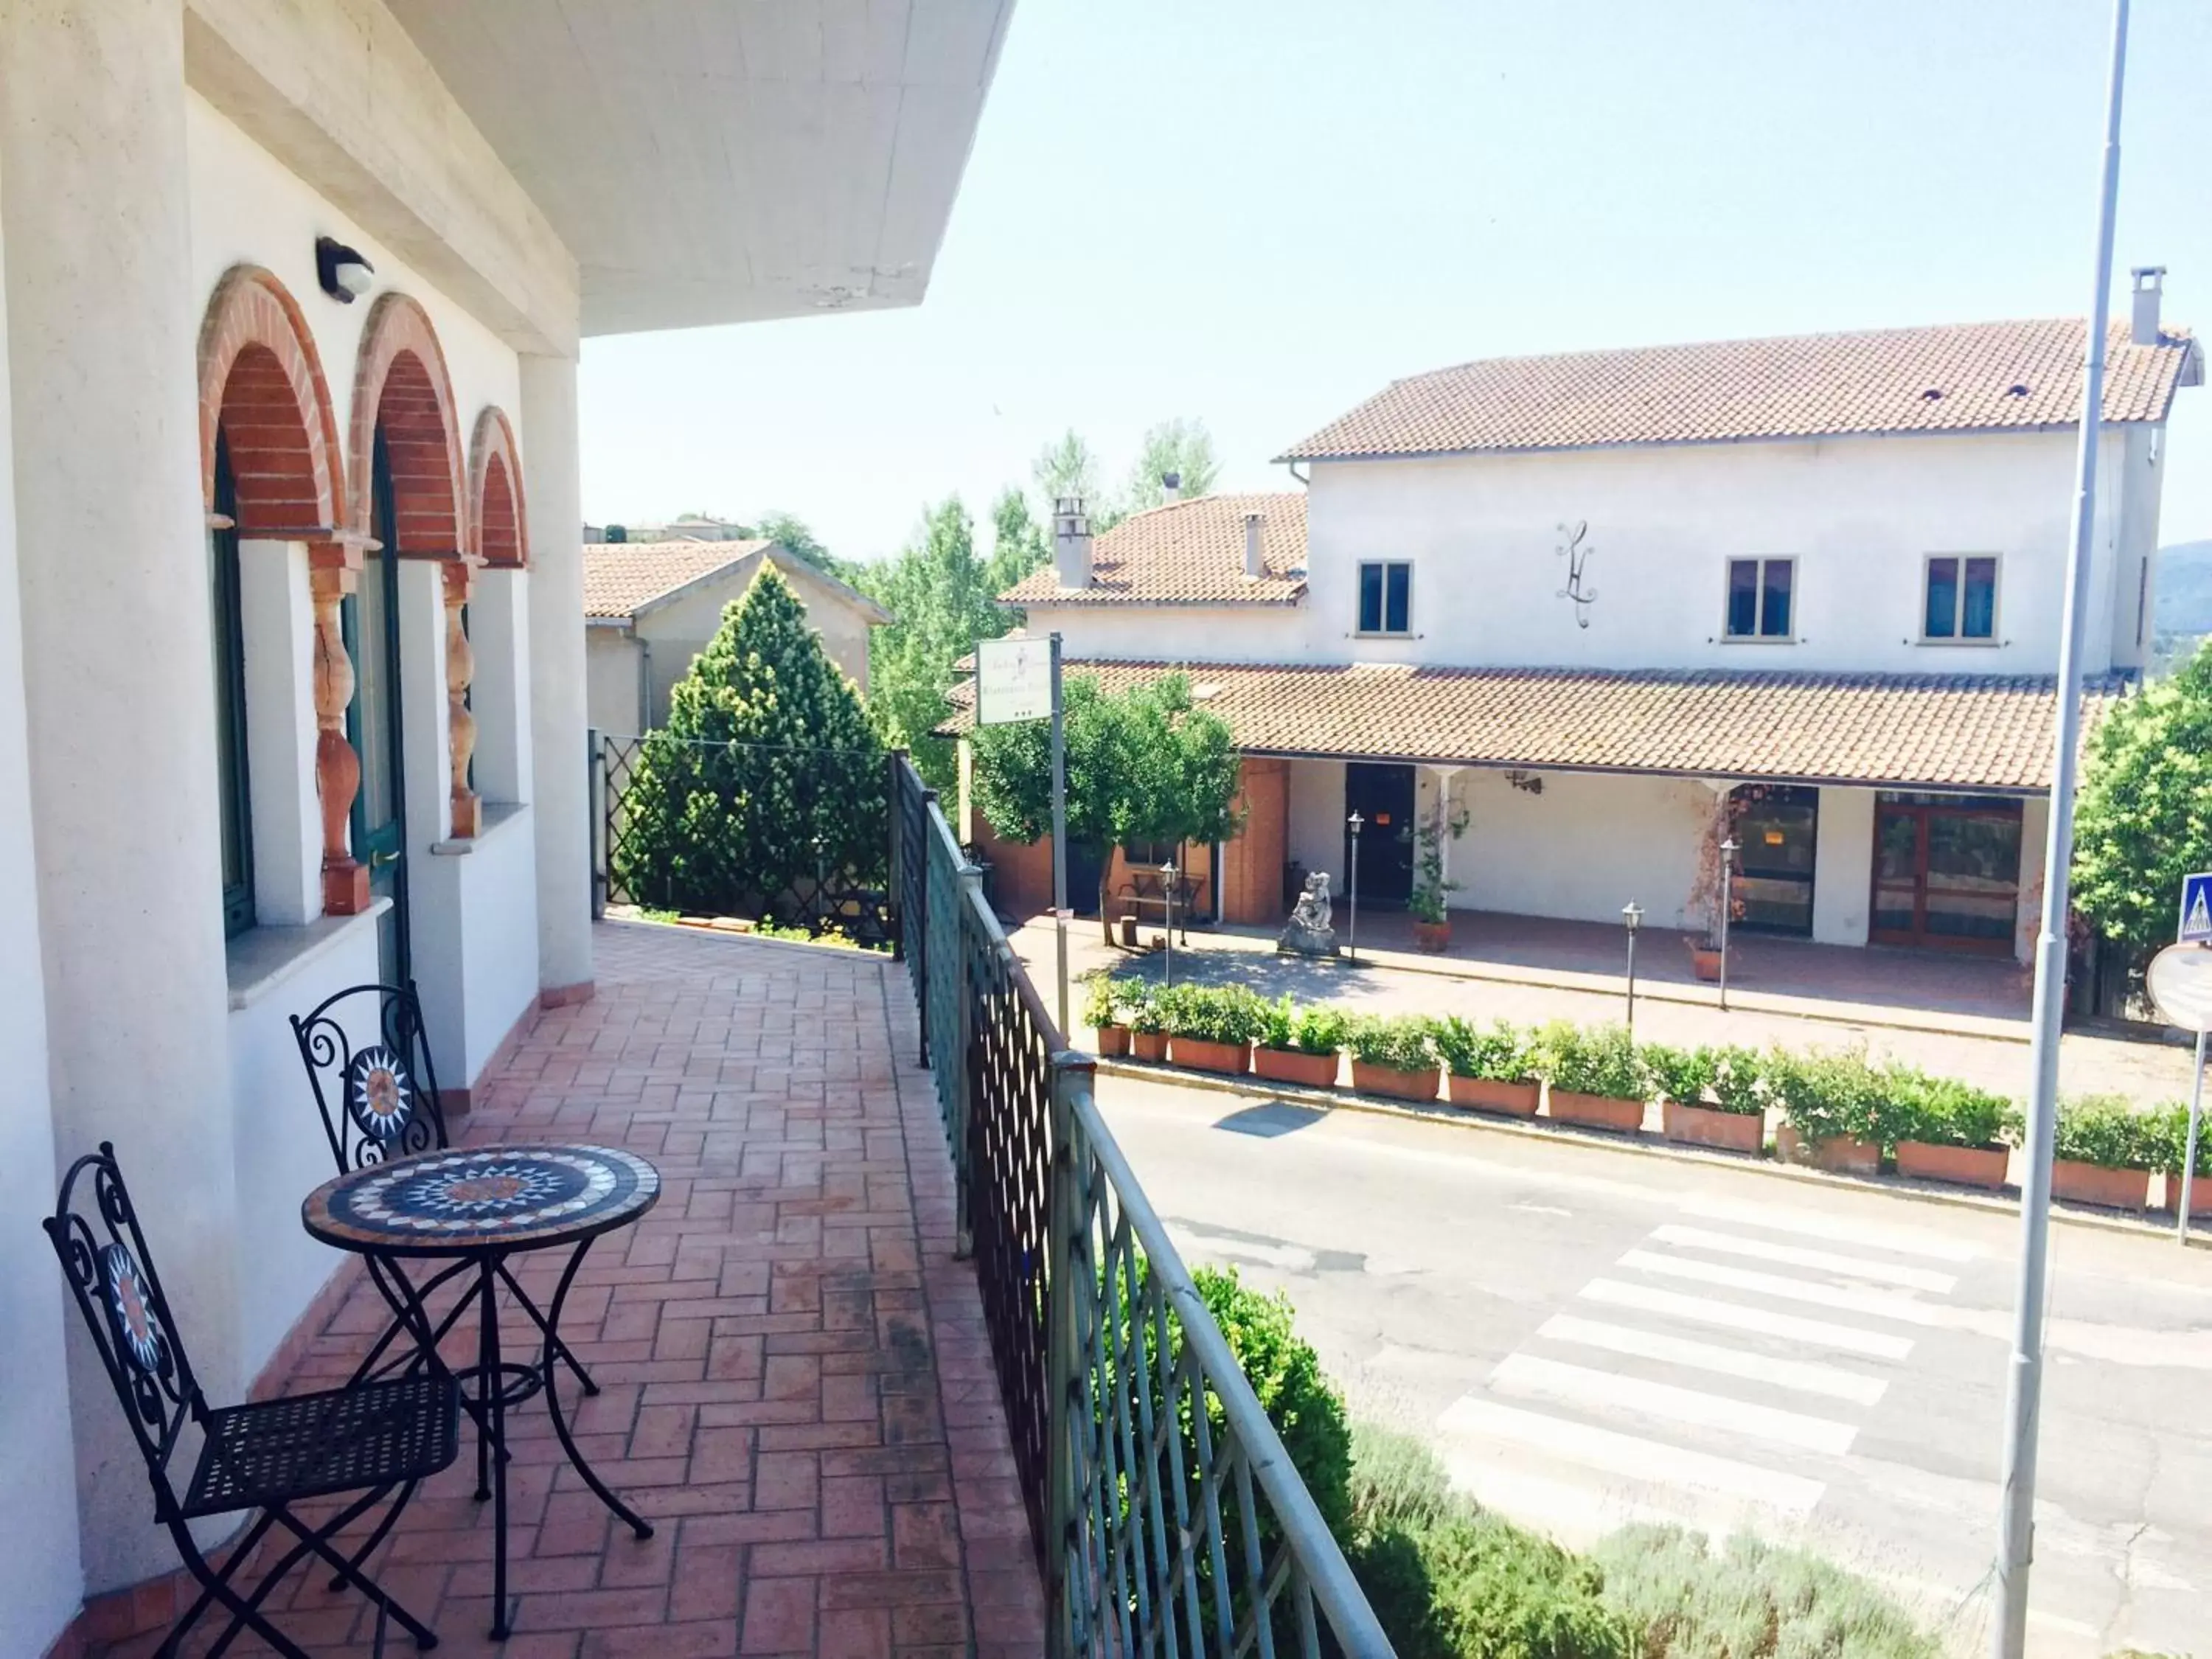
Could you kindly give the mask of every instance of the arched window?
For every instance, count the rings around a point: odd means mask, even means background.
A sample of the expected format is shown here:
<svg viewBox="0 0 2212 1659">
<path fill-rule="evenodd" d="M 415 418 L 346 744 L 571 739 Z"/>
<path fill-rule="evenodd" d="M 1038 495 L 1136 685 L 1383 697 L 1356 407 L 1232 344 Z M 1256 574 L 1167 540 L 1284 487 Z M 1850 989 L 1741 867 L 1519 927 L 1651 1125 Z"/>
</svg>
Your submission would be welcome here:
<svg viewBox="0 0 2212 1659">
<path fill-rule="evenodd" d="M 227 438 L 218 433 L 215 449 L 214 512 L 209 532 L 210 602 L 212 612 L 219 774 L 223 915 L 226 937 L 234 937 L 255 926 L 255 912 L 246 697 L 246 672 L 237 491 Z"/>
</svg>

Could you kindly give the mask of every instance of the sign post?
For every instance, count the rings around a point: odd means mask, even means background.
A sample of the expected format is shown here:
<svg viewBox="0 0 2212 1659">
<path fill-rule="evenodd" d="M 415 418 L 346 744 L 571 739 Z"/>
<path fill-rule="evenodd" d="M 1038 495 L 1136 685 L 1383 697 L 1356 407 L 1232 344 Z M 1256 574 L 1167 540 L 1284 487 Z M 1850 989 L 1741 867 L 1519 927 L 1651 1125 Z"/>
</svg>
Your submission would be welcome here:
<svg viewBox="0 0 2212 1659">
<path fill-rule="evenodd" d="M 1048 718 L 1050 726 L 1054 911 L 1057 945 L 1057 1023 L 1064 1042 L 1069 1030 L 1064 719 L 1061 675 L 1061 640 L 1056 631 L 1045 641 L 1015 638 L 979 641 L 976 647 L 976 722 L 979 726 L 1019 723 Z"/>
</svg>

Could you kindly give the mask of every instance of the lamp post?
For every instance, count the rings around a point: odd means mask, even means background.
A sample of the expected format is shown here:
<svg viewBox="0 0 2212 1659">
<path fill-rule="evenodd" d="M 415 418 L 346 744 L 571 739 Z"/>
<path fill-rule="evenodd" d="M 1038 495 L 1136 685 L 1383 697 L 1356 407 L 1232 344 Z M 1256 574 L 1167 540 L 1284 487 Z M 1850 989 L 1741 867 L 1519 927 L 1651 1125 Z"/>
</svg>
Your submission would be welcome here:
<svg viewBox="0 0 2212 1659">
<path fill-rule="evenodd" d="M 1627 939 L 1626 962 L 1626 1025 L 1629 1035 L 1632 1037 L 1634 1011 L 1636 941 L 1643 914 L 1641 908 L 1632 901 L 1623 907 L 1622 915 Z"/>
<path fill-rule="evenodd" d="M 1172 986 L 1174 937 L 1174 916 L 1176 870 L 1171 860 L 1162 866 L 1159 872 L 1163 889 L 1164 921 L 1163 940 L 1165 948 L 1164 986 Z"/>
<path fill-rule="evenodd" d="M 1349 919 L 1347 957 L 1356 963 L 1357 956 L 1358 880 L 1359 838 L 1365 821 L 1356 809 L 1347 819 L 1350 838 L 1348 882 Z"/>
<path fill-rule="evenodd" d="M 1720 845 L 1722 865 L 1720 892 L 1720 957 L 1718 988 L 1719 1006 L 1724 1012 L 1727 1008 L 1727 996 L 1729 931 L 1733 904 L 1733 862 L 1735 856 L 1741 849 L 1740 844 L 1731 834 Z"/>
</svg>

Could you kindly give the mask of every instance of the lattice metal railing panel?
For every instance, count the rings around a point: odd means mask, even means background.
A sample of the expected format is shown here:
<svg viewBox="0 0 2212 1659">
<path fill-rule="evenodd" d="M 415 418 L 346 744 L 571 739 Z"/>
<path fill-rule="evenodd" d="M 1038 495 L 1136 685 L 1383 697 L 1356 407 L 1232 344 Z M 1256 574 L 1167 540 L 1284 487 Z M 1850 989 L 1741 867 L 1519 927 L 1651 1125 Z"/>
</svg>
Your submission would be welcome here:
<svg viewBox="0 0 2212 1659">
<path fill-rule="evenodd" d="M 607 902 L 769 921 L 819 934 L 835 929 L 868 946 L 886 946 L 894 937 L 889 881 L 890 816 L 884 760 L 878 752 L 696 742 L 657 731 L 642 737 L 602 737 L 598 878 Z M 702 813 L 692 802 L 700 795 L 714 800 L 716 811 Z"/>
<path fill-rule="evenodd" d="M 893 756 L 890 762 L 894 874 L 893 896 L 897 909 L 896 949 L 906 962 L 917 1009 L 927 1010 L 930 1005 L 928 931 L 930 880 L 930 807 L 935 799 L 934 792 L 927 789 L 903 751 Z M 927 1018 L 923 1018 L 921 1063 L 929 1064 L 931 1052 Z"/>
</svg>

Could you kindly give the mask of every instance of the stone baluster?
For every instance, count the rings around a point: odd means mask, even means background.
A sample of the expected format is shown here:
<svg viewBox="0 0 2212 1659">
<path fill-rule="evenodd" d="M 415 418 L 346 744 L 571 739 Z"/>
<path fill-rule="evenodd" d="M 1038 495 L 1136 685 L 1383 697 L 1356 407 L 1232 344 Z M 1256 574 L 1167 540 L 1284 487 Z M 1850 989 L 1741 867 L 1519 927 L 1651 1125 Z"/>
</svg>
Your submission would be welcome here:
<svg viewBox="0 0 2212 1659">
<path fill-rule="evenodd" d="M 477 837 L 481 830 L 481 801 L 469 784 L 469 767 L 477 739 L 476 724 L 467 703 L 467 694 L 474 675 L 473 656 L 462 612 L 471 595 L 476 567 L 474 562 L 461 557 L 445 565 L 446 660 L 448 705 L 448 743 L 451 769 L 451 836 L 456 840 Z"/>
<path fill-rule="evenodd" d="M 350 816 L 361 779 L 360 760 L 346 732 L 346 715 L 356 690 L 356 672 L 343 639 L 342 607 L 344 598 L 357 587 L 360 555 L 356 548 L 318 549 L 310 576 L 314 621 L 313 698 L 317 726 L 316 776 L 323 834 L 322 890 L 325 915 L 358 915 L 369 908 L 369 872 L 353 859 L 350 848 Z"/>
</svg>

